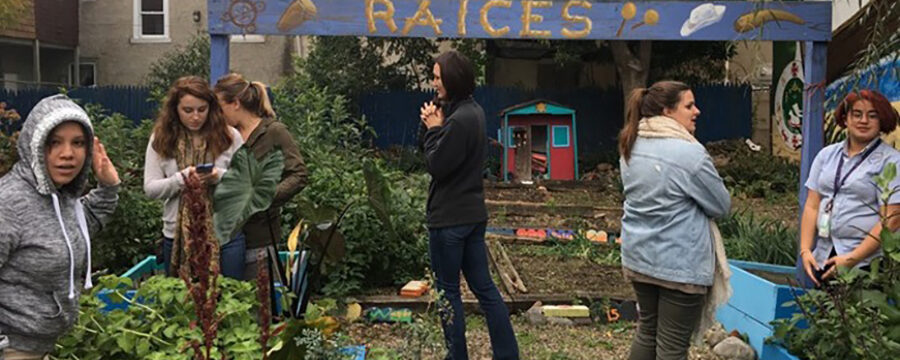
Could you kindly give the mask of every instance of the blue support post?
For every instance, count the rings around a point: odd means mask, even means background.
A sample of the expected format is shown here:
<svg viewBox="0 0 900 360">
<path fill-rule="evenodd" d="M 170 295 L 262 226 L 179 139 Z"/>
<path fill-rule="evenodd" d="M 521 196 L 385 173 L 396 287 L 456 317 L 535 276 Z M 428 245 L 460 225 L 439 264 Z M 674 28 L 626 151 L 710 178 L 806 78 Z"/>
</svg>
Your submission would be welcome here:
<svg viewBox="0 0 900 360">
<path fill-rule="evenodd" d="M 805 45 L 804 68 L 804 80 L 806 84 L 804 94 L 802 132 L 803 140 L 801 150 L 801 170 L 799 188 L 799 214 L 798 218 L 802 223 L 802 215 L 807 195 L 807 190 L 805 183 L 809 176 L 810 168 L 815 157 L 824 145 L 824 110 L 827 49 L 827 43 L 807 41 Z M 804 287 L 811 287 L 812 283 L 806 274 L 804 270 L 798 253 L 796 264 L 796 270 L 797 278 Z"/>
<path fill-rule="evenodd" d="M 229 72 L 229 35 L 219 34 L 211 34 L 210 53 L 210 83 L 214 83 L 221 77 L 225 75 Z"/>
<path fill-rule="evenodd" d="M 807 190 L 804 185 L 809 175 L 809 171 L 814 158 L 824 146 L 824 113 L 826 66 L 827 54 L 827 43 L 807 41 L 805 45 L 806 53 L 804 57 L 804 79 L 806 86 L 804 95 L 802 133 L 803 139 L 801 151 L 801 170 L 799 188 L 799 196 L 801 217 L 807 194 Z"/>
</svg>

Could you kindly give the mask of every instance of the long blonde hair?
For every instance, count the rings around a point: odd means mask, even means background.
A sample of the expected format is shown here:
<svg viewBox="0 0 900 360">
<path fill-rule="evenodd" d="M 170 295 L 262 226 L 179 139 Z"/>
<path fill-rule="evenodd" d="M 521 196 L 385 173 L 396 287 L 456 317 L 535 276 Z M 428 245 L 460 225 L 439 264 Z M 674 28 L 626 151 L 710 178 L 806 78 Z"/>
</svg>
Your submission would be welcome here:
<svg viewBox="0 0 900 360">
<path fill-rule="evenodd" d="M 214 87 L 214 93 L 222 95 L 227 103 L 239 102 L 243 108 L 260 117 L 267 118 L 274 118 L 275 114 L 271 104 L 264 83 L 256 81 L 251 82 L 246 80 L 243 76 L 237 73 L 230 73 L 219 79 Z"/>
</svg>

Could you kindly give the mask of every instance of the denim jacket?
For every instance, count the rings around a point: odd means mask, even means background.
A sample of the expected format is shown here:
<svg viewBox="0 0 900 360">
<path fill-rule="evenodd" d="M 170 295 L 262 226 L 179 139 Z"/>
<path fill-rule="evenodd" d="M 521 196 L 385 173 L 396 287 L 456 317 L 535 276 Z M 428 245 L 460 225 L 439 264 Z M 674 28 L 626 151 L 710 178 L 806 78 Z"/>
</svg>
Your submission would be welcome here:
<svg viewBox="0 0 900 360">
<path fill-rule="evenodd" d="M 712 286 L 715 261 L 712 235 L 710 228 L 711 219 L 726 216 L 730 208 L 730 196 L 704 147 L 700 144 L 679 139 L 663 138 L 638 138 L 634 143 L 629 162 L 620 158 L 620 166 L 625 198 L 622 226 L 622 262 L 624 267 L 636 272 L 666 281 L 707 286 Z"/>
</svg>

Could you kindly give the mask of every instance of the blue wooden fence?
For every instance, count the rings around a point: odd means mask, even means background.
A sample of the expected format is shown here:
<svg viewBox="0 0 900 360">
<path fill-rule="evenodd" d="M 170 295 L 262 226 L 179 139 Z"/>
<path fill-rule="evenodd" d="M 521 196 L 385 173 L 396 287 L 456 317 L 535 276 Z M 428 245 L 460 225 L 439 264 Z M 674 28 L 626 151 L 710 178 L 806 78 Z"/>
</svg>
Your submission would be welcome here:
<svg viewBox="0 0 900 360">
<path fill-rule="evenodd" d="M 123 114 L 137 124 L 143 119 L 153 118 L 158 107 L 156 103 L 147 101 L 150 95 L 149 87 L 109 86 L 105 87 L 87 87 L 79 88 L 68 91 L 68 96 L 84 104 L 92 103 L 99 104 L 110 111 Z M 59 93 L 59 89 L 47 88 L 37 88 L 33 89 L 24 89 L 15 91 L 0 89 L 0 102 L 7 102 L 7 108 L 15 109 L 24 119 L 38 102 L 45 97 Z"/>
<path fill-rule="evenodd" d="M 496 139 L 500 123 L 499 111 L 514 105 L 538 98 L 554 101 L 575 109 L 578 123 L 578 141 L 580 153 L 590 153 L 615 149 L 617 136 L 624 118 L 624 109 L 621 90 L 616 88 L 590 88 L 559 90 L 527 90 L 484 86 L 476 89 L 474 96 L 484 109 L 487 116 L 487 135 Z M 751 90 L 748 85 L 715 85 L 694 86 L 693 91 L 702 115 L 698 119 L 697 136 L 700 141 L 705 142 L 724 139 L 749 138 L 752 131 Z M 360 99 L 360 110 L 377 133 L 375 144 L 381 148 L 393 146 L 415 146 L 417 142 L 417 133 L 420 120 L 418 114 L 422 103 L 433 98 L 433 92 L 417 91 L 394 91 L 363 95 Z"/>
</svg>

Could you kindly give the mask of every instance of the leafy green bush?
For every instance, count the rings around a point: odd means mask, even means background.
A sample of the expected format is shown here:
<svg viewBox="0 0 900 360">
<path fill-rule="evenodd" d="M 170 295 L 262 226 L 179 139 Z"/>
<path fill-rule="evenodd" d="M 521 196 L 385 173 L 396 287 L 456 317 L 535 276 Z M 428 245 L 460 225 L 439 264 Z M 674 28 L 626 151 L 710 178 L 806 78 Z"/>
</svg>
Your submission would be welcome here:
<svg viewBox="0 0 900 360">
<path fill-rule="evenodd" d="M 155 276 L 143 282 L 137 291 L 132 301 L 124 297 L 125 289 L 132 287 L 131 279 L 111 276 L 101 277 L 98 285 L 90 293 L 82 295 L 79 316 L 72 330 L 59 339 L 54 356 L 63 359 L 123 359 L 153 359 L 164 360 L 181 359 L 188 360 L 193 358 L 193 351 L 189 345 L 191 341 L 203 341 L 203 335 L 199 327 L 195 326 L 193 302 L 186 300 L 188 295 L 183 279 Z M 255 360 L 260 358 L 259 330 L 253 309 L 258 306 L 254 284 L 220 277 L 221 297 L 218 303 L 218 313 L 222 319 L 219 325 L 214 354 L 223 348 L 230 359 L 240 359 Z M 97 294 L 104 291 L 113 291 L 108 297 L 116 303 L 126 302 L 130 303 L 126 310 L 116 310 L 104 313 L 105 303 L 98 299 Z"/>
<path fill-rule="evenodd" d="M 104 144 L 110 158 L 116 166 L 121 181 L 118 206 L 111 221 L 105 227 L 93 240 L 93 249 L 94 263 L 97 269 L 105 269 L 112 274 L 122 273 L 154 251 L 157 240 L 161 238 L 162 220 L 161 202 L 146 197 L 143 190 L 143 179 L 144 157 L 153 124 L 151 120 L 146 120 L 136 127 L 132 126 L 132 121 L 121 114 L 116 113 L 110 114 L 99 105 L 87 104 L 85 108 L 93 122 L 96 134 Z"/>
<path fill-rule="evenodd" d="M 175 80 L 183 76 L 192 75 L 208 78 L 210 67 L 210 37 L 205 34 L 198 34 L 185 46 L 180 46 L 166 53 L 150 66 L 150 71 L 143 82 L 150 87 L 150 100 L 161 105 L 166 93 Z"/>
<path fill-rule="evenodd" d="M 797 230 L 783 225 L 777 220 L 766 218 L 758 218 L 751 212 L 745 211 L 731 214 L 728 218 L 719 221 L 718 225 L 723 239 L 728 258 L 732 259 L 782 265 L 793 266 L 797 252 L 797 242 L 799 238 Z"/>
<path fill-rule="evenodd" d="M 871 263 L 871 272 L 854 269 L 839 268 L 837 277 L 826 284 L 824 289 L 812 289 L 789 303 L 798 305 L 802 311 L 789 319 L 774 320 L 774 341 L 785 344 L 792 353 L 811 360 L 828 359 L 895 359 L 900 352 L 900 309 L 896 306 L 900 300 L 900 232 L 889 231 L 887 218 L 882 217 L 883 229 L 879 235 L 884 255 Z M 890 183 L 896 176 L 896 164 L 889 164 L 882 175 L 876 177 L 875 182 L 883 192 L 882 203 L 891 195 Z"/>
<path fill-rule="evenodd" d="M 750 197 L 770 199 L 780 194 L 792 193 L 796 192 L 799 181 L 799 175 L 800 167 L 786 159 L 764 152 L 753 152 L 741 141 L 723 141 L 712 143 L 707 146 L 711 155 L 715 158 L 726 157 L 727 163 L 718 165 L 718 170 L 727 187 L 738 193 L 743 193 Z"/>
<path fill-rule="evenodd" d="M 309 217 L 320 209 L 327 209 L 334 213 L 348 204 L 353 204 L 342 221 L 340 230 L 346 240 L 346 255 L 327 276 L 324 291 L 328 294 L 347 294 L 364 288 L 398 284 L 422 274 L 427 264 L 427 245 L 424 216 L 428 178 L 423 174 L 407 174 L 388 167 L 383 160 L 375 157 L 374 151 L 366 146 L 364 139 L 371 131 L 363 119 L 353 118 L 348 110 L 347 99 L 307 82 L 303 76 L 295 75 L 284 80 L 274 91 L 276 113 L 294 136 L 303 153 L 309 173 L 309 183 L 299 196 L 284 207 L 283 222 L 285 233 L 301 219 Z M 385 197 L 383 210 L 387 217 L 377 215 L 369 200 L 369 190 L 363 169 L 364 162 L 370 162 L 369 169 L 382 179 L 385 187 L 377 190 Z"/>
</svg>

